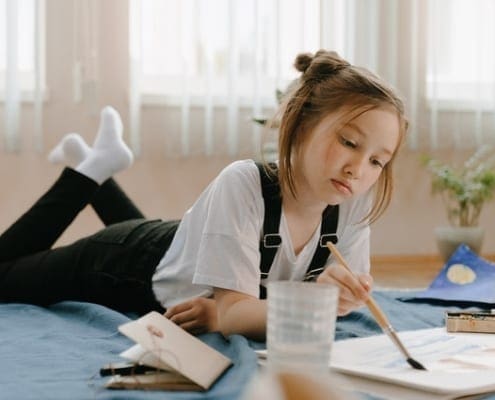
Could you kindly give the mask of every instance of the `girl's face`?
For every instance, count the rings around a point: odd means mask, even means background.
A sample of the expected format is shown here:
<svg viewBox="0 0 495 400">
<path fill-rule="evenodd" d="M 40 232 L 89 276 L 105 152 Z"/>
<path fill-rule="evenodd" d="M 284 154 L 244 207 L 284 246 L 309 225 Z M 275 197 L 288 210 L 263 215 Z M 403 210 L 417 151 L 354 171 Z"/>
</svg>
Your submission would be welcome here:
<svg viewBox="0 0 495 400">
<path fill-rule="evenodd" d="M 391 159 L 398 145 L 400 128 L 398 115 L 390 109 L 384 108 L 376 108 L 363 113 L 340 128 L 336 128 L 336 123 L 341 113 L 332 113 L 322 119 L 309 134 L 296 162 L 299 168 L 296 177 L 296 189 L 298 195 L 303 201 L 336 205 L 348 199 L 364 193 L 376 183 L 384 167 Z"/>
</svg>

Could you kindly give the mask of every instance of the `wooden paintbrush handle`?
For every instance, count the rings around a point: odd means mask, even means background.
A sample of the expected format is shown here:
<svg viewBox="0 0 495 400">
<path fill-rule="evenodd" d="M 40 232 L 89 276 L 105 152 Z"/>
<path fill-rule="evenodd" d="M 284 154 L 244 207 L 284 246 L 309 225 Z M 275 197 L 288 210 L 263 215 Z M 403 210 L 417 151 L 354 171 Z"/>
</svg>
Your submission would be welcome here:
<svg viewBox="0 0 495 400">
<path fill-rule="evenodd" d="M 374 299 L 370 296 L 366 303 L 370 311 L 375 318 L 377 322 L 382 329 L 389 329 L 390 324 L 386 316 Z M 333 255 L 340 264 L 348 271 L 355 276 L 353 272 L 347 264 L 343 257 L 333 243 L 327 242 L 327 246 Z"/>
<path fill-rule="evenodd" d="M 402 353 L 413 368 L 423 370 L 427 369 L 422 364 L 411 358 L 407 350 L 400 340 L 398 336 L 388 320 L 386 316 L 374 299 L 370 296 L 366 302 L 366 304 L 373 316 L 381 328 L 387 335 Z M 327 242 L 327 246 L 338 261 L 352 274 L 354 274 L 336 247 L 331 242 Z"/>
<path fill-rule="evenodd" d="M 374 299 L 372 297 L 368 297 L 370 298 L 366 301 L 366 304 L 372 314 L 381 328 L 384 329 L 389 328 L 390 324 L 386 316 Z"/>
</svg>

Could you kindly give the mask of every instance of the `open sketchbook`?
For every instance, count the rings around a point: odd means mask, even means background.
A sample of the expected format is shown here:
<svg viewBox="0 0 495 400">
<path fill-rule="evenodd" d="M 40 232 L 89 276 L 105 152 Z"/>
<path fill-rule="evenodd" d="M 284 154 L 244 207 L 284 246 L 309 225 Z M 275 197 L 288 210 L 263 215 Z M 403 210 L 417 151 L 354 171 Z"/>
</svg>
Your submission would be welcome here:
<svg viewBox="0 0 495 400">
<path fill-rule="evenodd" d="M 121 356 L 137 364 L 149 366 L 155 369 L 142 374 L 113 375 L 105 386 L 116 389 L 156 389 L 179 390 L 207 390 L 231 364 L 231 360 L 184 330 L 157 312 L 151 312 L 136 320 L 119 326 L 119 330 L 138 344 L 121 353 Z"/>
<path fill-rule="evenodd" d="M 332 349 L 331 364 L 332 370 L 350 378 L 349 382 L 354 389 L 361 390 L 390 398 L 453 399 L 464 396 L 495 392 L 495 334 L 461 333 L 447 333 L 444 327 L 398 333 L 401 339 L 413 358 L 423 364 L 428 370 L 424 371 L 412 369 L 387 336 L 383 335 L 343 340 L 335 342 Z M 393 385 L 383 385 L 384 381 Z M 383 384 L 377 385 L 377 380 Z"/>
</svg>

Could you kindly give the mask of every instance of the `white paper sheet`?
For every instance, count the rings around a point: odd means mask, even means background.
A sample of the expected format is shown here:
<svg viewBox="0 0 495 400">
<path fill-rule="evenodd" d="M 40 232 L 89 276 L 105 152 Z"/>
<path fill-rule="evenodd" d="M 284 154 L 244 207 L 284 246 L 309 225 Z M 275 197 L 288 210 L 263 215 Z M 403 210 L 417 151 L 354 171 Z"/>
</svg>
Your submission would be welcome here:
<svg viewBox="0 0 495 400">
<path fill-rule="evenodd" d="M 444 328 L 428 329 L 398 333 L 401 340 L 413 358 L 425 366 L 427 371 L 414 370 L 406 361 L 387 336 L 381 335 L 365 338 L 351 339 L 335 342 L 332 349 L 331 369 L 343 373 L 391 383 L 423 391 L 445 395 L 445 398 L 454 398 L 458 396 L 495 391 L 495 335 L 468 333 L 447 333 Z"/>
<path fill-rule="evenodd" d="M 333 343 L 330 368 L 342 388 L 376 395 L 385 399 L 418 400 L 446 400 L 464 396 L 495 392 L 495 334 L 459 333 L 447 333 L 445 328 L 435 328 L 398 333 L 399 337 L 413 358 L 425 366 L 427 371 L 414 370 L 386 335 L 378 335 L 365 338 L 349 339 Z M 256 350 L 260 365 L 266 364 L 267 350 Z"/>
</svg>

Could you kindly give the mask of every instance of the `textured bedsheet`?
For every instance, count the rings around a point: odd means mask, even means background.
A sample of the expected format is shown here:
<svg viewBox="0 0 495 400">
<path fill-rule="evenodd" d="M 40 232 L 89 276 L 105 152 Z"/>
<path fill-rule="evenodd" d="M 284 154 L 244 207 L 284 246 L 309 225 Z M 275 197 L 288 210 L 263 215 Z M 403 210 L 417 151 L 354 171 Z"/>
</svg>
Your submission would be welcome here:
<svg viewBox="0 0 495 400">
<path fill-rule="evenodd" d="M 117 327 L 131 318 L 99 305 L 75 302 L 64 302 L 45 308 L 23 304 L 0 304 L 0 399 L 51 399 L 74 399 L 235 399 L 239 398 L 257 369 L 256 358 L 252 348 L 264 346 L 259 343 L 249 342 L 243 337 L 235 335 L 226 340 L 218 333 L 200 335 L 201 339 L 232 359 L 234 364 L 207 393 L 184 392 L 122 391 L 104 389 L 104 384 L 108 378 L 99 378 L 98 369 L 107 362 L 120 361 L 119 353 L 134 344 L 118 332 Z M 375 297 L 387 313 L 391 322 L 398 331 L 442 326 L 444 310 L 455 308 L 442 305 L 402 302 L 395 298 L 404 294 L 397 292 L 376 292 Z M 336 339 L 373 335 L 380 332 L 378 327 L 366 309 L 338 319 Z"/>
</svg>

